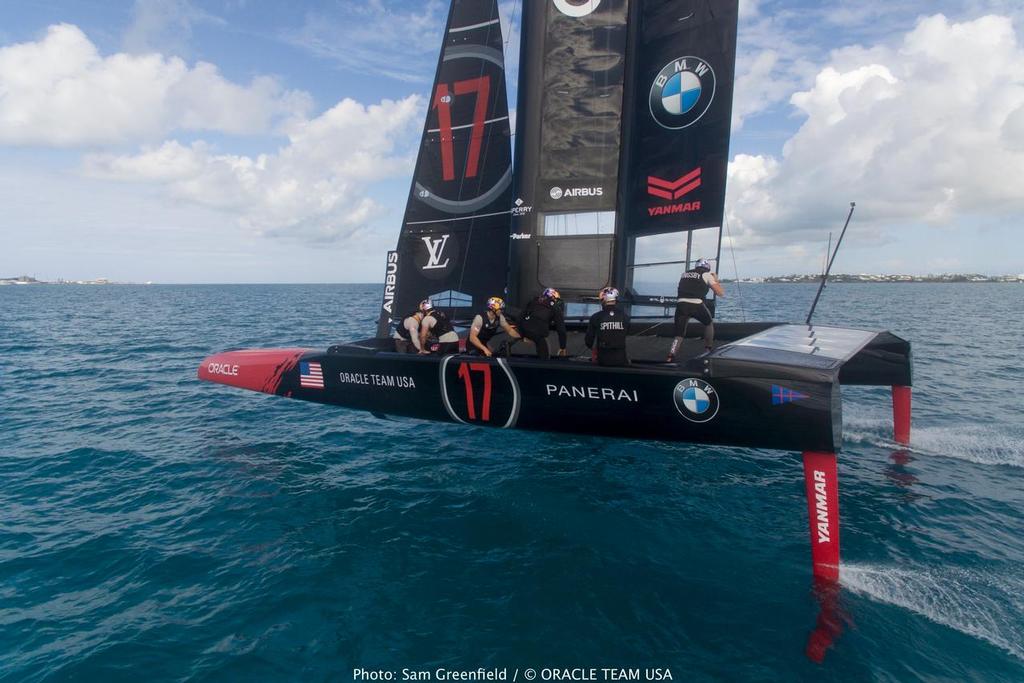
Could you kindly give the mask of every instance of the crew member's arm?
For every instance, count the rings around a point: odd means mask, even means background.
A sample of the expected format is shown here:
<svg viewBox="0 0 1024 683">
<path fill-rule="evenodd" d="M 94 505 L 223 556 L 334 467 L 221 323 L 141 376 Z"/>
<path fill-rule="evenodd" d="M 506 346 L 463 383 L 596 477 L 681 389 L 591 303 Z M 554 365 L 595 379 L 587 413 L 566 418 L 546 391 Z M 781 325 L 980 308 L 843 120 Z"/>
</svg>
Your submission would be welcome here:
<svg viewBox="0 0 1024 683">
<path fill-rule="evenodd" d="M 554 310 L 554 322 L 559 341 L 559 349 L 558 356 L 566 356 L 567 335 L 564 315 L 562 309 L 557 306 Z"/>
<path fill-rule="evenodd" d="M 717 297 L 725 297 L 725 291 L 721 284 L 718 282 L 716 274 L 712 273 L 707 273 L 710 277 L 708 284 Z"/>
<path fill-rule="evenodd" d="M 426 347 L 427 338 L 435 322 L 436 322 L 432 316 L 427 316 L 421 321 L 420 325 L 419 342 L 419 353 L 428 355 L 429 351 Z"/>
<path fill-rule="evenodd" d="M 403 324 L 408 332 L 411 341 L 417 352 L 422 351 L 422 345 L 420 339 L 419 323 L 412 315 L 403 321 Z"/>
<path fill-rule="evenodd" d="M 503 314 L 499 314 L 500 325 L 504 332 L 514 339 L 520 339 L 521 336 L 515 327 L 514 327 L 509 323 L 507 321 Z"/>
<path fill-rule="evenodd" d="M 594 314 L 590 317 L 585 337 L 585 345 L 588 349 L 593 347 L 595 340 L 599 323 L 598 324 L 598 319 L 600 312 Z"/>
<path fill-rule="evenodd" d="M 478 334 L 483 324 L 482 315 L 477 315 L 474 319 L 470 331 L 469 338 L 469 342 L 483 353 L 486 357 L 491 357 L 492 353 L 486 344 L 479 340 Z"/>
</svg>

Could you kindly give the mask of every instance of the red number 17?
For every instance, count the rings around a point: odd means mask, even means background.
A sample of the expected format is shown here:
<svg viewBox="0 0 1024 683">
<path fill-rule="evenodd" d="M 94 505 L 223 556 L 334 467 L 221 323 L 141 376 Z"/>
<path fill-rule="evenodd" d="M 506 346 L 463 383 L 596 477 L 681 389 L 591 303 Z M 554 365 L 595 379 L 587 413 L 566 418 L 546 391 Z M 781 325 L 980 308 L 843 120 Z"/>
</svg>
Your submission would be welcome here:
<svg viewBox="0 0 1024 683">
<path fill-rule="evenodd" d="M 477 96 L 474 111 L 470 144 L 466 160 L 465 177 L 469 178 L 477 176 L 490 84 L 490 79 L 487 75 L 453 83 L 454 96 L 462 95 L 475 92 Z M 438 109 L 443 177 L 446 181 L 455 180 L 453 138 L 453 130 L 451 116 L 451 104 L 453 97 L 448 84 L 439 82 L 431 108 Z"/>
<path fill-rule="evenodd" d="M 463 363 L 459 365 L 458 377 L 464 381 L 468 411 L 468 420 L 476 420 L 476 409 L 470 372 L 481 372 L 484 377 L 484 392 L 482 404 L 481 419 L 486 422 L 490 421 L 490 411 L 492 384 L 491 366 L 486 363 Z"/>
</svg>

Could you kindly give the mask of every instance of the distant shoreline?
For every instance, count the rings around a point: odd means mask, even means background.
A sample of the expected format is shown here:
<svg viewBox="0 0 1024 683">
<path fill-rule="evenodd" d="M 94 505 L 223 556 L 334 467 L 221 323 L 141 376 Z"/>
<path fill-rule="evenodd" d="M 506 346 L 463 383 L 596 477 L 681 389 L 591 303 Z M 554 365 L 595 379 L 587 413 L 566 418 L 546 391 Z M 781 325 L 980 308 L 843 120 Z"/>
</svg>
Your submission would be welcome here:
<svg viewBox="0 0 1024 683">
<path fill-rule="evenodd" d="M 880 283 L 948 283 L 958 284 L 969 283 L 1024 283 L 1024 274 L 994 276 L 974 274 L 948 274 L 919 276 L 915 275 L 836 274 L 828 276 L 828 284 L 859 283 L 875 284 Z M 45 281 L 26 276 L 11 278 L 0 278 L 0 286 L 57 285 L 106 286 L 112 285 L 133 286 L 144 286 L 159 284 L 183 286 L 196 285 L 210 286 L 225 285 L 365 285 L 371 286 L 384 284 L 379 282 L 362 283 L 322 282 L 296 283 L 185 283 L 121 282 L 104 279 L 86 280 L 71 280 Z M 821 279 L 820 275 L 795 275 L 739 278 L 719 278 L 722 283 L 757 284 L 819 284 Z M 659 283 L 665 285 L 671 283 Z"/>
<path fill-rule="evenodd" d="M 1024 282 L 1024 274 L 1018 275 L 1004 275 L 992 276 L 976 274 L 956 274 L 926 275 L 922 276 L 914 275 L 837 274 L 828 276 L 828 284 L 837 283 L 1013 283 Z M 743 284 L 766 284 L 820 283 L 822 275 L 796 275 L 761 277 L 733 279 L 722 279 L 722 282 L 737 282 Z"/>
</svg>

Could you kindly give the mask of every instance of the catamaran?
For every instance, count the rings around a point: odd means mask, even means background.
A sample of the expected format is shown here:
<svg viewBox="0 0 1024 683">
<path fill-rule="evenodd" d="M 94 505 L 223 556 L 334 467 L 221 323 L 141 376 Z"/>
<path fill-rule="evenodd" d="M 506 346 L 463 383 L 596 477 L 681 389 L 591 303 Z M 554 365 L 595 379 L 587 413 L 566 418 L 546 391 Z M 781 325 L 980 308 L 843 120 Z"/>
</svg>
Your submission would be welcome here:
<svg viewBox="0 0 1024 683">
<path fill-rule="evenodd" d="M 721 256 L 738 16 L 738 0 L 524 0 L 514 144 L 507 101 L 504 42 L 496 0 L 452 0 L 397 248 L 387 254 L 385 290 L 376 337 L 329 347 L 226 351 L 203 360 L 199 379 L 266 393 L 393 416 L 488 427 L 557 431 L 797 451 L 803 453 L 814 575 L 828 581 L 839 579 L 839 529 L 836 454 L 842 446 L 842 385 L 891 385 L 896 442 L 910 442 L 911 344 L 889 332 L 780 322 L 716 323 L 715 348 L 705 351 L 702 325 L 692 324 L 674 363 L 664 362 L 673 334 L 674 291 L 657 284 L 667 271 L 672 282 L 695 261 L 694 235 L 713 235 L 716 265 Z M 391 329 L 425 297 L 465 325 L 493 295 L 503 295 L 515 309 L 549 286 L 562 292 L 569 324 L 568 357 L 542 361 L 523 343 L 495 356 L 396 354 Z M 633 314 L 629 340 L 630 367 L 611 368 L 595 365 L 583 344 L 583 328 L 598 289 L 614 284 Z"/>
</svg>

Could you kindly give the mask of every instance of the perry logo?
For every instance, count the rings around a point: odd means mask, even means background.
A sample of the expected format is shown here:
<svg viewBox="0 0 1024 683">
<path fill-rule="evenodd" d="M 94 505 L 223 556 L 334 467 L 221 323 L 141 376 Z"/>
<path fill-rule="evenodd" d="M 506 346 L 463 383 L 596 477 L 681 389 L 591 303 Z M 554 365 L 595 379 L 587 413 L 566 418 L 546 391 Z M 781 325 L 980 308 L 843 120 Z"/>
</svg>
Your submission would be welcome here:
<svg viewBox="0 0 1024 683">
<path fill-rule="evenodd" d="M 653 81 L 649 97 L 649 106 L 652 116 L 659 125 L 668 129 L 682 129 L 694 124 L 706 113 L 714 98 L 716 83 L 714 71 L 706 61 L 694 56 L 687 56 L 676 59 L 664 66 Z"/>
<path fill-rule="evenodd" d="M 438 238 L 426 237 L 421 238 L 427 249 L 428 255 L 428 262 L 423 266 L 423 270 L 442 269 L 448 266 L 450 259 L 446 258 L 442 264 L 441 259 L 444 253 L 444 249 L 449 239 L 450 235 L 445 234 Z"/>
<path fill-rule="evenodd" d="M 673 390 L 673 401 L 678 412 L 686 419 L 692 422 L 699 423 L 708 422 L 716 416 L 719 408 L 719 401 L 717 392 L 709 383 L 703 380 L 694 378 L 684 380 L 678 383 Z"/>
<path fill-rule="evenodd" d="M 562 13 L 568 16 L 575 17 L 582 17 L 591 14 L 597 9 L 602 0 L 553 0 L 555 7 Z"/>
</svg>

